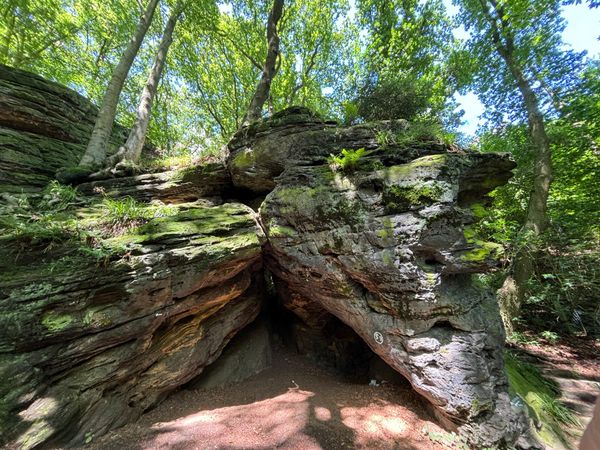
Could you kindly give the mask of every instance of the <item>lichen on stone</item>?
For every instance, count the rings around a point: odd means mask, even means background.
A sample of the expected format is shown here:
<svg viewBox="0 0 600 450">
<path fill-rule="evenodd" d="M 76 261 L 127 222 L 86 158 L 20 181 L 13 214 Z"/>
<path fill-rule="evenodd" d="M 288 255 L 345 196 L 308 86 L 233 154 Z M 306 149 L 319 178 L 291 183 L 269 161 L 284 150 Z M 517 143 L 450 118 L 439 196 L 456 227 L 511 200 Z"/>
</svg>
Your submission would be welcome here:
<svg viewBox="0 0 600 450">
<path fill-rule="evenodd" d="M 383 203 L 387 213 L 400 213 L 412 209 L 421 207 L 439 201 L 443 192 L 442 188 L 435 184 L 417 184 L 415 185 L 393 185 L 386 188 L 383 195 Z"/>
</svg>

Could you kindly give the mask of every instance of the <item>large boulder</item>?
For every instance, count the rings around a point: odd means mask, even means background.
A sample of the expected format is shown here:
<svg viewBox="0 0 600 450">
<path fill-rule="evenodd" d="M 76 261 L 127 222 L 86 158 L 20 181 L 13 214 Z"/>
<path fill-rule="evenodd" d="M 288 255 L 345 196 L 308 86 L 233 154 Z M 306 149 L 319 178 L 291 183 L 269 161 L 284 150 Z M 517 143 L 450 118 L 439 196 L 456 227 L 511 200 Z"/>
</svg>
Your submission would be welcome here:
<svg viewBox="0 0 600 450">
<path fill-rule="evenodd" d="M 78 445 L 136 418 L 175 389 L 191 380 L 216 359 L 232 337 L 258 315 L 262 302 L 261 246 L 263 235 L 250 208 L 238 203 L 226 203 L 216 206 L 203 201 L 166 206 L 134 203 L 135 208 L 156 208 L 157 213 L 138 222 L 114 224 L 106 205 L 119 205 L 94 197 L 79 199 L 85 206 L 57 212 L 52 222 L 64 235 L 53 236 L 32 230 L 4 225 L 0 243 L 0 421 L 2 443 L 21 448 L 31 448 L 41 444 Z M 131 205 L 131 199 L 122 199 L 124 205 Z M 72 229 L 74 216 L 80 218 Z"/>
<path fill-rule="evenodd" d="M 475 446 L 513 445 L 526 427 L 522 411 L 511 406 L 503 363 L 504 334 L 494 295 L 477 284 L 473 275 L 494 267 L 502 247 L 479 239 L 475 226 L 487 193 L 508 180 L 514 164 L 508 155 L 467 152 L 431 139 L 409 138 L 410 124 L 390 129 L 390 123 L 338 129 L 322 123 L 317 129 L 312 118 L 304 132 L 300 123 L 294 123 L 294 133 L 280 117 L 277 122 L 264 121 L 259 128 L 268 129 L 276 136 L 276 151 L 286 155 L 275 168 L 272 156 L 266 154 L 268 135 L 259 133 L 245 138 L 242 150 L 232 151 L 229 164 L 234 184 L 253 190 L 273 188 L 260 208 L 260 218 L 268 239 L 264 257 L 283 296 L 282 303 L 314 327 L 315 317 L 323 317 L 323 310 L 338 317 L 357 332 L 376 354 L 410 381 L 415 390 L 429 400 L 444 423 L 459 430 Z M 354 163 L 327 164 L 327 155 L 337 153 L 343 148 Z M 240 157 L 252 163 L 241 171 Z M 385 129 L 385 146 L 379 135 Z"/>
<path fill-rule="evenodd" d="M 84 152 L 94 126 L 98 108 L 87 99 L 72 90 L 34 74 L 0 64 L 0 193 L 7 192 L 14 193 L 39 191 L 52 179 L 59 168 L 77 165 Z M 109 154 L 125 141 L 129 131 L 116 123 L 109 144 Z"/>
<path fill-rule="evenodd" d="M 99 192 L 108 197 L 115 198 L 127 196 L 143 202 L 157 200 L 168 203 L 179 203 L 193 201 L 201 199 L 210 199 L 216 202 L 221 202 L 224 198 L 231 197 L 233 188 L 227 168 L 221 163 L 212 163 L 194 166 L 161 172 L 147 173 L 129 177 L 111 178 L 83 183 L 77 186 L 78 191 L 89 196 Z"/>
<path fill-rule="evenodd" d="M 270 192 L 276 185 L 275 178 L 283 172 L 286 167 L 306 166 L 324 163 L 331 153 L 338 153 L 345 148 L 364 148 L 369 151 L 381 148 L 380 141 L 389 135 L 406 131 L 410 124 L 403 120 L 379 122 L 375 125 L 358 125 L 351 127 L 339 127 L 336 122 L 323 119 L 305 107 L 291 107 L 274 115 L 270 119 L 256 122 L 239 130 L 228 144 L 229 155 L 227 165 L 236 187 L 259 194 Z M 379 159 L 397 163 L 407 162 L 418 156 L 443 151 L 445 147 L 438 142 L 428 139 L 426 143 L 405 148 L 403 152 L 391 152 L 379 155 Z"/>
</svg>

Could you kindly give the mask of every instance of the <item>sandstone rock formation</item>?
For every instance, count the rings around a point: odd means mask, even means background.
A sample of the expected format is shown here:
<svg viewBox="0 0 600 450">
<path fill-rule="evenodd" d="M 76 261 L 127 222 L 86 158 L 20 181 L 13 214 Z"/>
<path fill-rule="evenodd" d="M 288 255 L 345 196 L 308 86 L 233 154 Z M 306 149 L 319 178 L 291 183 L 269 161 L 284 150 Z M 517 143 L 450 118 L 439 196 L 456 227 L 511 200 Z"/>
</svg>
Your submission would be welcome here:
<svg viewBox="0 0 600 450">
<path fill-rule="evenodd" d="M 103 247 L 114 252 L 108 260 L 99 260 L 69 243 L 40 243 L 37 248 L 17 235 L 1 237 L 0 255 L 0 417 L 3 438 L 22 448 L 31 448 L 42 443 L 81 444 L 104 432 L 134 419 L 177 387 L 191 380 L 216 358 L 235 333 L 253 320 L 261 309 L 261 233 L 250 209 L 240 204 L 209 206 L 197 202 L 178 204 L 168 217 L 158 217 L 117 237 L 104 239 Z M 91 214 L 89 207 L 76 211 L 80 215 Z"/>
<path fill-rule="evenodd" d="M 420 139 L 402 140 L 409 131 L 407 124 L 383 124 L 384 130 L 393 130 L 395 140 L 384 147 L 378 144 L 378 125 L 339 129 L 294 110 L 290 113 L 303 119 L 261 123 L 272 130 L 234 139 L 229 164 L 235 184 L 258 192 L 275 186 L 260 208 L 260 217 L 268 239 L 265 256 L 285 306 L 313 325 L 317 311 L 325 309 L 354 329 L 380 358 L 408 378 L 415 390 L 427 398 L 446 422 L 458 426 L 474 446 L 512 445 L 525 427 L 522 414 L 511 407 L 502 357 L 504 336 L 494 295 L 477 286 L 472 274 L 489 270 L 502 248 L 477 238 L 476 219 L 488 191 L 506 182 L 514 165 L 507 155 L 469 153 L 453 147 Z M 331 168 L 326 157 L 343 149 L 371 148 L 371 152 L 347 172 Z M 280 165 L 275 166 L 269 148 L 272 144 Z"/>
<path fill-rule="evenodd" d="M 89 100 L 62 85 L 48 81 L 36 75 L 0 64 L 0 193 L 7 192 L 17 193 L 38 191 L 52 179 L 56 171 L 61 167 L 77 165 L 84 151 L 93 128 L 98 109 Z M 128 132 L 124 127 L 116 125 L 113 131 L 109 153 L 114 152 L 117 146 L 124 142 Z"/>
<path fill-rule="evenodd" d="M 512 446 L 525 429 L 522 412 L 510 406 L 502 360 L 503 332 L 494 296 L 478 286 L 473 275 L 493 267 L 502 248 L 477 237 L 477 221 L 489 191 L 507 181 L 514 164 L 506 155 L 471 153 L 418 134 L 403 120 L 341 128 L 303 108 L 292 108 L 240 131 L 229 144 L 228 166 L 214 165 L 100 181 L 79 185 L 79 197 L 64 209 L 56 209 L 43 220 L 16 197 L 2 196 L 0 215 L 0 444 L 26 448 L 42 445 L 78 445 L 139 416 L 173 390 L 195 378 L 214 361 L 237 332 L 254 320 L 262 306 L 266 263 L 281 304 L 298 318 L 289 326 L 299 348 L 331 359 L 334 366 L 352 369 L 352 361 L 344 353 L 363 353 L 365 343 L 430 402 L 447 426 L 458 428 L 474 446 Z M 35 76 L 0 67 L 0 193 L 36 192 L 51 179 L 57 167 L 77 162 L 96 110 L 79 95 Z M 152 213 L 111 223 L 109 205 L 121 200 Z M 260 206 L 259 214 L 235 199 L 236 195 Z M 343 149 L 347 156 L 333 160 Z"/>
<path fill-rule="evenodd" d="M 217 360 L 186 386 L 190 389 L 209 389 L 214 387 L 230 385 L 241 382 L 252 376 L 257 374 L 270 367 L 272 362 L 272 346 L 269 327 L 265 320 L 258 319 L 234 337 Z"/>
</svg>

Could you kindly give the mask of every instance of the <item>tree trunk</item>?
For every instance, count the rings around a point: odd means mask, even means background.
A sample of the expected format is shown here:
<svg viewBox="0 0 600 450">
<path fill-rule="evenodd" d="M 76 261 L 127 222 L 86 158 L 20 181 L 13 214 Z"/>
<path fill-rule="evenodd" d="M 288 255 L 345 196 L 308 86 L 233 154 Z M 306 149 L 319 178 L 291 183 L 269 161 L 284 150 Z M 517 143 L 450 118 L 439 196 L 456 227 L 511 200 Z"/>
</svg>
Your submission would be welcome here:
<svg viewBox="0 0 600 450">
<path fill-rule="evenodd" d="M 256 89 L 247 111 L 243 124 L 247 124 L 261 118 L 263 107 L 269 96 L 271 83 L 276 73 L 276 63 L 279 52 L 279 37 L 277 31 L 277 25 L 282 16 L 284 0 L 274 0 L 267 22 L 267 54 L 263 68 L 261 78 L 257 85 Z"/>
<path fill-rule="evenodd" d="M 176 25 L 183 11 L 183 2 L 179 1 L 175 7 L 167 22 L 156 56 L 145 86 L 142 92 L 136 118 L 126 142 L 113 157 L 110 158 L 109 165 L 111 166 L 124 159 L 134 162 L 139 160 L 145 140 L 147 128 L 150 120 L 152 107 L 159 83 L 165 64 L 168 51 L 173 39 L 173 33 Z"/>
<path fill-rule="evenodd" d="M 523 228 L 523 237 L 527 239 L 528 234 L 534 237 L 540 235 L 546 228 L 548 223 L 547 210 L 547 203 L 552 177 L 551 152 L 543 118 L 538 106 L 539 102 L 527 79 L 520 68 L 508 53 L 503 56 L 522 94 L 528 115 L 529 132 L 535 153 L 534 160 L 534 177 L 532 191 L 529 198 L 527 215 Z M 526 284 L 532 276 L 534 268 L 534 256 L 526 242 L 517 252 L 512 263 L 512 277 L 508 277 L 499 292 L 499 299 L 504 322 L 508 333 L 513 331 L 512 318 L 517 316 L 520 310 L 526 290 Z"/>
<path fill-rule="evenodd" d="M 114 70 L 97 117 L 91 137 L 86 150 L 79 164 L 81 166 L 97 166 L 103 164 L 106 158 L 106 148 L 111 135 L 119 98 L 126 78 L 152 20 L 153 15 L 159 0 L 149 0 L 148 4 L 145 11 L 140 19 L 134 35 L 129 42 L 126 49 Z"/>
</svg>

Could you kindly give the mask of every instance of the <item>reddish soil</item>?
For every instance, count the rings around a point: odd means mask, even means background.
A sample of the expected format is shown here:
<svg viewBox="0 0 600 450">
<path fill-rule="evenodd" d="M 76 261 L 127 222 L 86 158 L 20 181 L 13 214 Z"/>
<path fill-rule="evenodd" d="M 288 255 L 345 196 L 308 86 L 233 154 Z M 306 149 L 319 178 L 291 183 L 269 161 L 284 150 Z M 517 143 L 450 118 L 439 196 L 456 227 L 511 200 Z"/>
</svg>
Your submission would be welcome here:
<svg viewBox="0 0 600 450">
<path fill-rule="evenodd" d="M 447 448 L 430 440 L 428 436 L 442 432 L 426 409 L 425 402 L 407 385 L 393 385 L 371 386 L 346 380 L 338 375 L 317 367 L 309 360 L 284 350 L 277 350 L 271 368 L 241 383 L 227 387 L 202 390 L 182 390 L 172 395 L 155 409 L 142 416 L 139 421 L 114 431 L 96 441 L 88 449 L 300 449 L 304 450 L 323 449 L 438 449 Z"/>
<path fill-rule="evenodd" d="M 550 343 L 540 339 L 540 345 L 518 345 L 519 348 L 539 359 L 542 365 L 554 370 L 563 371 L 579 378 L 600 382 L 600 340 L 590 338 L 571 337 L 562 339 L 557 343 Z"/>
<path fill-rule="evenodd" d="M 560 401 L 575 413 L 580 423 L 581 427 L 565 427 L 573 448 L 577 448 L 582 433 L 591 420 L 595 404 L 600 393 L 600 341 L 590 338 L 576 337 L 562 338 L 559 343 L 552 343 L 541 341 L 539 345 L 522 345 L 516 346 L 524 355 L 529 360 L 540 368 L 543 374 L 557 384 L 561 392 Z"/>
</svg>

